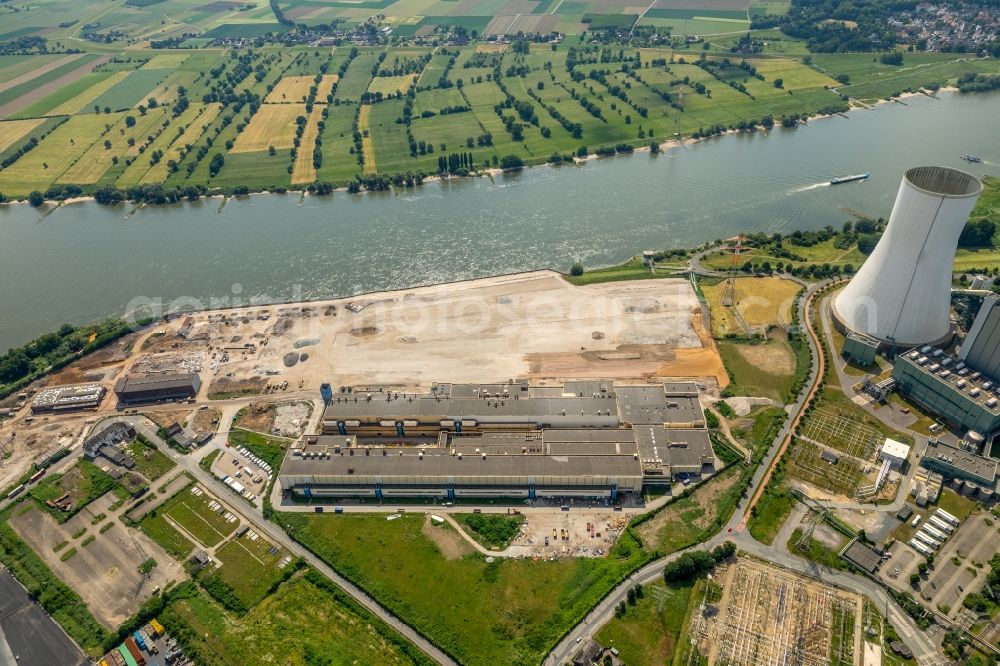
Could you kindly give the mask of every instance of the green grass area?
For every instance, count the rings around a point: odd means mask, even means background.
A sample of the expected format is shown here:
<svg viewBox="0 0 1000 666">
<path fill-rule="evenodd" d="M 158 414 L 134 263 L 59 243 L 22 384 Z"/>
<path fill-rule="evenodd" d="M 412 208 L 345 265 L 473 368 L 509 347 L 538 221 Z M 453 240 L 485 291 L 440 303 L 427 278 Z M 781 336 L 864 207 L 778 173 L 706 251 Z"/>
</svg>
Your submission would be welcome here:
<svg viewBox="0 0 1000 666">
<path fill-rule="evenodd" d="M 657 512 L 642 521 L 634 521 L 634 527 L 645 547 L 663 554 L 674 552 L 705 540 L 718 531 L 732 514 L 740 500 L 749 479 L 749 469 L 739 464 L 734 464 L 694 488 L 683 492 Z"/>
<path fill-rule="evenodd" d="M 118 487 L 117 482 L 92 463 L 82 460 L 62 474 L 48 475 L 29 491 L 29 495 L 36 500 L 41 509 L 47 511 L 60 523 L 65 522 L 98 497 Z M 68 494 L 70 502 L 68 512 L 45 504 L 48 500 L 54 502 Z"/>
<path fill-rule="evenodd" d="M 194 549 L 194 543 L 188 539 L 171 525 L 162 515 L 154 511 L 143 518 L 140 524 L 140 529 L 155 542 L 171 555 L 180 561 L 184 561 Z"/>
<path fill-rule="evenodd" d="M 581 286 L 613 281 L 663 278 L 663 274 L 652 271 L 638 258 L 634 258 L 625 263 L 610 267 L 586 271 L 581 275 L 577 276 L 569 275 L 564 275 L 565 279 L 574 285 Z"/>
<path fill-rule="evenodd" d="M 237 607 L 241 606 L 246 609 L 252 608 L 284 579 L 295 571 L 296 567 L 293 561 L 286 562 L 284 568 L 277 567 L 288 554 L 284 549 L 276 548 L 261 538 L 253 540 L 246 535 L 242 537 L 234 537 L 216 551 L 216 558 L 222 565 L 208 570 L 199 579 L 211 593 L 214 587 L 214 581 L 206 580 L 217 578 L 223 585 L 223 591 L 228 588 L 237 601 Z"/>
<path fill-rule="evenodd" d="M 326 579 L 312 570 L 285 583 L 243 617 L 238 617 L 224 610 L 202 591 L 175 600 L 158 616 L 170 635 L 180 641 L 189 657 L 202 666 L 221 666 L 231 664 L 285 663 L 290 664 L 383 664 L 387 666 L 432 666 L 432 661 Z"/>
<path fill-rule="evenodd" d="M 797 544 L 803 533 L 801 528 L 795 528 L 786 545 L 789 551 L 823 566 L 834 569 L 849 570 L 849 565 L 837 555 L 849 539 L 846 536 L 842 537 L 840 544 L 835 550 L 824 543 L 814 538 L 810 538 L 805 549 L 798 548 Z"/>
<path fill-rule="evenodd" d="M 279 469 L 289 440 L 240 429 L 234 429 L 230 431 L 228 439 L 232 447 L 244 446 L 256 456 L 268 463 L 275 472 Z"/>
<path fill-rule="evenodd" d="M 221 453 L 221 450 L 217 449 L 210 452 L 203 458 L 199 461 L 199 465 L 202 469 L 206 471 L 210 471 L 212 465 Z"/>
<path fill-rule="evenodd" d="M 726 395 L 739 395 L 769 397 L 778 400 L 786 400 L 792 395 L 793 389 L 801 380 L 804 374 L 808 372 L 809 358 L 807 345 L 800 343 L 793 345 L 783 340 L 777 339 L 762 343 L 750 343 L 724 340 L 717 344 L 725 366 L 730 375 L 732 382 L 726 389 Z M 777 373 L 768 369 L 776 366 L 753 362 L 747 358 L 750 353 L 759 354 L 762 360 L 774 355 L 784 359 L 792 359 L 795 364 L 793 373 Z"/>
<path fill-rule="evenodd" d="M 199 494 L 191 491 L 200 487 L 193 483 L 181 490 L 142 519 L 140 526 L 156 541 L 178 559 L 182 559 L 189 554 L 193 546 L 188 538 L 179 532 L 169 521 L 174 522 L 203 545 L 209 547 L 215 546 L 236 529 L 239 521 L 229 521 L 216 509 L 211 508 L 210 504 L 216 500 L 203 490 Z"/>
<path fill-rule="evenodd" d="M 94 100 L 91 106 L 97 106 L 103 109 L 108 106 L 113 110 L 121 110 L 130 108 L 146 100 L 148 94 L 168 76 L 169 71 L 154 69 L 139 69 L 130 73 L 120 82 Z"/>
<path fill-rule="evenodd" d="M 649 557 L 627 531 L 606 558 L 583 558 L 556 561 L 498 560 L 488 564 L 478 553 L 455 560 L 447 560 L 434 542 L 422 532 L 424 516 L 406 514 L 392 522 L 379 515 L 348 515 L 280 514 L 276 518 L 289 534 L 455 658 L 465 664 L 538 663 L 561 636 L 614 585 Z"/>
<path fill-rule="evenodd" d="M 140 435 L 127 446 L 126 451 L 135 459 L 136 470 L 152 482 L 160 478 L 168 472 L 176 467 L 176 464 L 153 444 Z"/>
<path fill-rule="evenodd" d="M 633 606 L 628 606 L 625 615 L 611 620 L 600 629 L 595 637 L 602 646 L 618 648 L 620 659 L 630 666 L 657 666 L 670 662 L 676 649 L 685 615 L 692 602 L 693 581 L 666 585 L 658 584 L 644 586 L 643 597 Z"/>
<path fill-rule="evenodd" d="M 936 508 L 942 509 L 964 522 L 977 506 L 976 502 L 960 495 L 952 490 L 945 487 L 942 491 Z"/>
<path fill-rule="evenodd" d="M 467 533 L 483 546 L 492 550 L 505 550 L 518 534 L 521 526 L 525 520 L 524 515 L 484 514 L 453 514 L 454 518 L 461 524 Z"/>
<path fill-rule="evenodd" d="M 762 495 L 753 508 L 747 526 L 750 533 L 757 541 L 769 545 L 773 544 L 775 538 L 794 508 L 796 501 L 784 479 L 783 469 L 779 468 L 772 476 Z"/>
</svg>

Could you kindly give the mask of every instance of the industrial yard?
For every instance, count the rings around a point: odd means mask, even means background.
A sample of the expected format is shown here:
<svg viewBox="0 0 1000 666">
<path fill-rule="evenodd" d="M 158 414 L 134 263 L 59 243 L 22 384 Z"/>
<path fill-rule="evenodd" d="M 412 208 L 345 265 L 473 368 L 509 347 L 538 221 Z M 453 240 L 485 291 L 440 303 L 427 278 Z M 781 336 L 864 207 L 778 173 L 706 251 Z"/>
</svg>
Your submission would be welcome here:
<svg viewBox="0 0 1000 666">
<path fill-rule="evenodd" d="M 756 560 L 741 558 L 724 573 L 724 589 L 717 614 L 702 625 L 701 645 L 707 654 L 709 664 L 732 664 L 736 666 L 774 666 L 793 662 L 811 666 L 860 663 L 862 628 L 858 619 L 862 609 L 860 596 Z"/>
</svg>

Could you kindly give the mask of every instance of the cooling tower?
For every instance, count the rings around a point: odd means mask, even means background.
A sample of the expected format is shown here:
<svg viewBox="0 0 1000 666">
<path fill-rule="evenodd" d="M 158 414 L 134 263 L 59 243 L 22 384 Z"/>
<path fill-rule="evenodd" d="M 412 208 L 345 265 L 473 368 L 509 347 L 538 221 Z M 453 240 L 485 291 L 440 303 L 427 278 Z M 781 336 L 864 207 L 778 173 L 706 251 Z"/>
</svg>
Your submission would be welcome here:
<svg viewBox="0 0 1000 666">
<path fill-rule="evenodd" d="M 834 303 L 834 314 L 839 323 L 849 330 L 866 334 L 886 343 L 905 347 L 943 341 L 950 333 L 949 310 L 953 263 L 959 237 L 982 189 L 982 184 L 972 176 L 954 169 L 934 166 L 910 168 L 904 175 L 885 232 L 870 256 Z"/>
</svg>

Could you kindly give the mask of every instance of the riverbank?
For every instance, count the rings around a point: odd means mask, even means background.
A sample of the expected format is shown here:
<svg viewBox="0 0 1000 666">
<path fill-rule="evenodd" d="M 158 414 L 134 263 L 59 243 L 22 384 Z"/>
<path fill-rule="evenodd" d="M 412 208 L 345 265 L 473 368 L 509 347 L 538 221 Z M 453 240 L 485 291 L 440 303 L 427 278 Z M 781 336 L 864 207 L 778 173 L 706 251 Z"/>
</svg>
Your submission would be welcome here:
<svg viewBox="0 0 1000 666">
<path fill-rule="evenodd" d="M 549 267 L 565 271 L 577 260 L 589 269 L 619 264 L 646 249 L 686 248 L 745 232 L 787 233 L 842 225 L 851 209 L 873 217 L 888 216 L 903 171 L 917 164 L 938 164 L 999 176 L 1000 135 L 989 131 L 994 123 L 997 95 L 941 95 L 938 100 L 914 96 L 902 104 L 883 104 L 868 113 L 828 118 L 803 131 L 742 133 L 717 141 L 687 141 L 652 159 L 648 154 L 629 159 L 593 160 L 569 168 L 533 169 L 481 178 L 446 179 L 410 189 L 354 196 L 259 196 L 230 198 L 220 212 L 221 196 L 177 206 L 102 206 L 88 200 L 42 211 L 24 205 L 0 206 L 0 282 L 6 286 L 0 297 L 0 349 L 16 346 L 68 322 L 89 322 L 129 310 L 137 297 L 168 302 L 184 297 L 199 301 L 239 298 L 261 302 L 293 301 L 392 289 Z M 873 176 L 865 183 L 826 187 L 831 178 L 869 170 Z M 883 150 L 885 136 L 900 134 L 921 139 L 902 142 L 892 151 Z M 977 153 L 990 163 L 972 166 L 958 158 L 965 153 Z M 927 133 L 926 127 L 946 127 L 948 133 Z"/>
</svg>

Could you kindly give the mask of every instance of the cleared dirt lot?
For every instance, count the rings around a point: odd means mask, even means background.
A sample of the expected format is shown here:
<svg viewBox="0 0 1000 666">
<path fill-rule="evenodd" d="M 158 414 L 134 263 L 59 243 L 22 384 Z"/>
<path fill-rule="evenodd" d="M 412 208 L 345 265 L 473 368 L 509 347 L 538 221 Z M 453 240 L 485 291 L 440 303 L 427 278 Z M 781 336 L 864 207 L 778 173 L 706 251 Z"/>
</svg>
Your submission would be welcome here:
<svg viewBox="0 0 1000 666">
<path fill-rule="evenodd" d="M 598 557 L 606 554 L 627 524 L 629 516 L 607 510 L 581 510 L 575 508 L 570 512 L 554 511 L 545 513 L 535 512 L 527 514 L 520 533 L 504 553 L 507 557 Z M 587 528 L 589 523 L 595 527 L 590 533 Z M 564 531 L 567 538 L 562 538 Z M 544 542 L 548 537 L 548 545 Z"/>
<path fill-rule="evenodd" d="M 183 579 L 185 575 L 180 564 L 140 532 L 129 530 L 112 515 L 109 508 L 117 499 L 113 493 L 108 493 L 92 503 L 72 519 L 61 525 L 50 516 L 31 504 L 26 512 L 15 511 L 9 523 L 57 575 L 79 594 L 97 619 L 109 629 L 114 629 L 135 612 L 157 587 L 163 589 L 170 581 Z M 148 557 L 155 558 L 157 565 L 145 580 L 136 567 Z M 109 516 L 92 526 L 91 521 L 102 512 Z M 65 561 L 60 558 L 73 547 L 77 553 Z M 75 539 L 73 534 L 85 527 L 87 533 Z M 81 544 L 92 535 L 96 538 L 87 546 Z M 67 545 L 54 553 L 54 547 L 65 541 Z M 113 526 L 101 534 L 101 526 L 108 523 Z"/>
<path fill-rule="evenodd" d="M 316 388 L 326 380 L 336 385 L 381 383 L 403 388 L 425 387 L 434 382 L 505 381 L 512 378 L 552 379 L 587 377 L 640 380 L 655 377 L 704 378 L 723 385 L 728 381 L 715 345 L 702 327 L 699 303 L 687 280 L 670 279 L 637 281 L 574 287 L 553 272 L 544 271 L 298 305 L 251 308 L 195 315 L 184 348 L 210 349 L 205 384 L 215 377 L 266 378 L 273 383 L 289 382 L 290 388 Z M 163 341 L 174 341 L 182 322 L 178 319 L 166 326 Z"/>
</svg>

